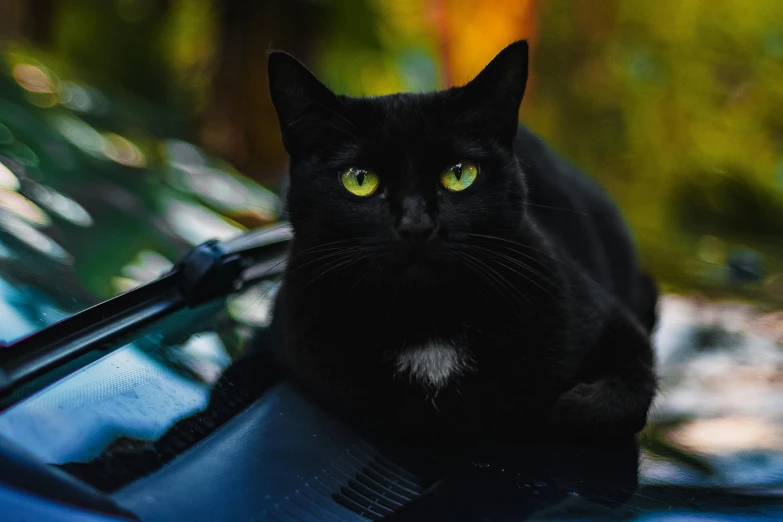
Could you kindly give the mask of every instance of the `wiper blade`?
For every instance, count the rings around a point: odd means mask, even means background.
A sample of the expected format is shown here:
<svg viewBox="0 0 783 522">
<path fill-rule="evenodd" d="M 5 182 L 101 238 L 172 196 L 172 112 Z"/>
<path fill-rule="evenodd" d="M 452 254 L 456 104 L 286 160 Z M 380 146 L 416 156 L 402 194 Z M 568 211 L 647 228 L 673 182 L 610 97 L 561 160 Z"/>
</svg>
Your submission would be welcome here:
<svg viewBox="0 0 783 522">
<path fill-rule="evenodd" d="M 226 296 L 239 289 L 243 284 L 281 273 L 285 263 L 288 243 L 293 234 L 288 224 L 246 233 L 227 241 L 209 241 L 193 249 L 165 275 L 156 280 L 89 308 L 30 335 L 0 348 L 0 396 L 8 394 L 19 386 L 48 371 L 93 350 L 114 346 L 125 336 L 154 321 L 186 307 L 195 307 L 216 298 Z"/>
</svg>

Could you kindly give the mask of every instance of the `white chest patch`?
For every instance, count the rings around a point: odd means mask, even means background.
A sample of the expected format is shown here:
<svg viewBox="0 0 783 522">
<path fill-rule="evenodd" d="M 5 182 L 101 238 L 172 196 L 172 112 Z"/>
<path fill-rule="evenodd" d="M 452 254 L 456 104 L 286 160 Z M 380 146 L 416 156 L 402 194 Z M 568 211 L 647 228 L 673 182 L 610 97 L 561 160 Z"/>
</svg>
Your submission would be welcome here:
<svg viewBox="0 0 783 522">
<path fill-rule="evenodd" d="M 398 373 L 407 373 L 412 378 L 423 384 L 436 388 L 441 388 L 447 384 L 450 378 L 463 372 L 467 367 L 467 359 L 456 347 L 449 343 L 439 342 L 432 342 L 427 344 L 407 349 L 398 356 L 396 363 Z"/>
</svg>

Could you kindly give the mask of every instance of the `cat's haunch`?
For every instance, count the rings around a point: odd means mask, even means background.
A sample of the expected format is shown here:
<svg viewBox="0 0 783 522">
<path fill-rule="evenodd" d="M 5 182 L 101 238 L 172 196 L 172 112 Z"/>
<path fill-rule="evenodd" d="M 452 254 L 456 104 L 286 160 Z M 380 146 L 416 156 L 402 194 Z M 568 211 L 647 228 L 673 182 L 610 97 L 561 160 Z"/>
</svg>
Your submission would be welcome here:
<svg viewBox="0 0 783 522">
<path fill-rule="evenodd" d="M 627 435 L 642 429 L 657 386 L 649 335 L 654 324 L 657 293 L 654 282 L 640 270 L 627 229 L 613 201 L 595 182 L 559 157 L 517 120 L 528 74 L 528 45 L 522 40 L 506 47 L 471 83 L 442 91 L 357 98 L 334 94 L 292 56 L 276 51 L 269 55 L 269 82 L 285 145 L 291 157 L 288 211 L 294 231 L 292 250 L 274 312 L 273 329 L 279 337 L 276 355 L 293 377 L 316 399 L 362 426 L 415 438 L 517 436 L 534 434 Z"/>
</svg>

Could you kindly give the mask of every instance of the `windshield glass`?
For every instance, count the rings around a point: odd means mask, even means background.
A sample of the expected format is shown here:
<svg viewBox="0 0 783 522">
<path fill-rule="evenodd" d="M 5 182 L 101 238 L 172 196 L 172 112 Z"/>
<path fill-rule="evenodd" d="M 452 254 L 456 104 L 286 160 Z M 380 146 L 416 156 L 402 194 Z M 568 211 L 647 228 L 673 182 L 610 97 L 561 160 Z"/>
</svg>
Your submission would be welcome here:
<svg viewBox="0 0 783 522">
<path fill-rule="evenodd" d="M 49 463 L 59 464 L 72 461 L 85 461 L 95 457 L 115 438 L 125 436 L 155 441 L 180 419 L 205 408 L 212 387 L 228 365 L 259 340 L 270 320 L 269 307 L 276 290 L 275 283 L 261 282 L 225 300 L 178 312 L 139 333 L 133 340 L 103 358 L 90 362 L 90 354 L 70 365 L 39 380 L 38 386 L 54 380 L 52 384 L 11 407 L 0 415 L 0 435 L 8 437 Z M 6 401 L 12 405 L 17 397 L 12 394 Z M 30 389 L 22 389 L 16 395 L 29 393 Z M 70 369 L 73 373 L 62 377 Z"/>
<path fill-rule="evenodd" d="M 7 343 L 34 332 L 58 320 L 153 279 L 169 270 L 191 247 L 211 239 L 229 239 L 248 229 L 275 222 L 281 205 L 277 196 L 191 143 L 175 138 L 176 130 L 155 136 L 147 129 L 156 127 L 156 112 L 139 103 L 130 110 L 128 100 L 110 98 L 52 61 L 16 50 L 0 53 L 0 315 L 0 341 Z"/>
</svg>

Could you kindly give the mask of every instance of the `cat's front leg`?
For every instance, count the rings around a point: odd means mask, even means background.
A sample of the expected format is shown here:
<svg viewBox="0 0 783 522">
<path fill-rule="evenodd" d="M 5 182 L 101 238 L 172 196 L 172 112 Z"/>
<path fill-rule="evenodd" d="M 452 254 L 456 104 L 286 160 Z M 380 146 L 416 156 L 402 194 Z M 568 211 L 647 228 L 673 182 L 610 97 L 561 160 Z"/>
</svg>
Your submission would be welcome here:
<svg viewBox="0 0 783 522">
<path fill-rule="evenodd" d="M 630 436 L 643 429 L 657 388 L 653 352 L 649 337 L 636 320 L 623 313 L 617 313 L 604 325 L 598 341 L 582 365 L 577 384 L 562 394 L 555 403 L 548 418 L 548 428 L 556 434 L 580 437 Z"/>
</svg>

